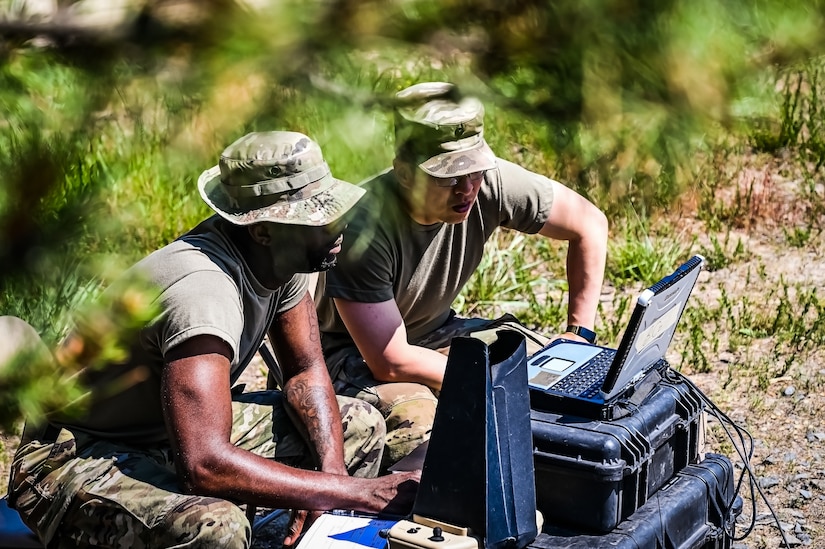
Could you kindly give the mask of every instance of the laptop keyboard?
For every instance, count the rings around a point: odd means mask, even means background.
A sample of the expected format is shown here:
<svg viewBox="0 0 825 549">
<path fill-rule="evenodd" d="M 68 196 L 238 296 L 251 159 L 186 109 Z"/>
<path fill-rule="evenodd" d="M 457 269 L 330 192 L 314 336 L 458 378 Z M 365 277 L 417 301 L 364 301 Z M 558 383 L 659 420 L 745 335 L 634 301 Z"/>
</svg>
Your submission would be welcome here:
<svg viewBox="0 0 825 549">
<path fill-rule="evenodd" d="M 598 394 L 604 379 L 615 355 L 616 351 L 612 349 L 605 349 L 593 358 L 585 365 L 560 380 L 551 387 L 555 391 L 590 398 Z"/>
</svg>

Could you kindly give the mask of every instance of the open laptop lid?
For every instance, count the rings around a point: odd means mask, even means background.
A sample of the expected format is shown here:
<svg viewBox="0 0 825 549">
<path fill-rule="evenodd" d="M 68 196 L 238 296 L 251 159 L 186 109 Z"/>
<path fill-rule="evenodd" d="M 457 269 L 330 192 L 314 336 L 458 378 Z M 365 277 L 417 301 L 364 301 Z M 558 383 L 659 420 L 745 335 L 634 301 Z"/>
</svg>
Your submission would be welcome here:
<svg viewBox="0 0 825 549">
<path fill-rule="evenodd" d="M 602 386 L 601 395 L 606 403 L 647 371 L 649 367 L 664 357 L 674 335 L 678 324 L 705 260 L 701 255 L 695 255 L 679 267 L 675 271 L 644 291 L 639 297 L 628 327 L 617 349 L 616 356 Z"/>
</svg>

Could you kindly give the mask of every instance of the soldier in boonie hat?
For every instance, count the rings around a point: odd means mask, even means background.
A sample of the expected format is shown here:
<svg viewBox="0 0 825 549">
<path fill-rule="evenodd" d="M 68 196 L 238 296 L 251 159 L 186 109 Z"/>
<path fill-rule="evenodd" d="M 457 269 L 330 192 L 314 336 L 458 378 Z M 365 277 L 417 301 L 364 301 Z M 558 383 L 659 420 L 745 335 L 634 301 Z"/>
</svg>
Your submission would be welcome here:
<svg viewBox="0 0 825 549">
<path fill-rule="evenodd" d="M 450 83 L 438 82 L 426 82 L 411 86 L 396 94 L 395 125 L 396 150 L 399 156 L 416 160 L 420 168 L 433 177 L 442 178 L 458 177 L 471 173 L 482 172 L 496 167 L 496 157 L 483 138 L 483 126 L 484 108 L 482 103 L 474 97 L 459 97 L 456 86 Z"/>
<path fill-rule="evenodd" d="M 198 181 L 199 192 L 208 205 L 225 219 L 236 225 L 246 225 L 265 221 L 288 224 L 319 226 L 331 224 L 343 216 L 364 194 L 364 190 L 350 183 L 334 178 L 317 143 L 301 133 L 285 131 L 249 133 L 227 147 L 220 156 L 219 164 L 201 174 Z"/>
<path fill-rule="evenodd" d="M 343 246 L 348 211 L 366 192 L 356 186 L 333 178 L 317 144 L 301 133 L 277 131 L 247 134 L 224 150 L 218 165 L 202 174 L 197 184 L 203 199 L 217 212 L 134 265 L 124 279 L 109 286 L 104 303 L 119 303 L 124 287 L 158 309 L 140 328 L 122 334 L 124 354 L 98 356 L 82 415 L 57 409 L 46 421 L 30 422 L 26 428 L 27 443 L 18 448 L 7 500 L 47 548 L 71 537 L 75 547 L 89 547 L 101 539 L 132 539 L 140 546 L 172 547 L 187 539 L 193 547 L 250 547 L 252 527 L 240 505 L 293 508 L 283 545 L 292 547 L 303 528 L 309 510 L 352 509 L 369 513 L 408 514 L 414 501 L 418 472 L 377 477 L 385 447 L 385 420 L 378 410 L 360 399 L 335 396 L 321 349 L 311 289 L 313 273 L 332 268 Z M 279 388 L 238 394 L 236 382 L 261 351 L 266 337 L 278 361 L 271 367 Z M 0 338 L 0 363 L 21 351 L 40 351 L 37 333 L 20 319 L 0 317 L 0 327 L 8 344 Z M 110 460 L 78 455 L 55 461 L 55 451 L 83 443 L 122 459 Z M 81 508 L 71 505 L 88 485 L 96 485 L 95 497 Z M 73 332 L 62 349 L 83 347 L 88 338 Z M 146 294 L 133 285 L 136 280 L 146 284 Z M 78 366 L 89 367 L 80 355 Z M 46 467 L 55 475 L 40 474 Z"/>
</svg>

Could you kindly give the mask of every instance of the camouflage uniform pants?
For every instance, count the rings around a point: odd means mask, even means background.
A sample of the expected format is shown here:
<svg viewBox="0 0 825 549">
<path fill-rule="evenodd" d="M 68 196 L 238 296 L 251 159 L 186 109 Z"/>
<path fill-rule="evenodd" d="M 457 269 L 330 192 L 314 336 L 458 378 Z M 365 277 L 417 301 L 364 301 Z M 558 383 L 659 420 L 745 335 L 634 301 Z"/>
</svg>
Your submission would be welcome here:
<svg viewBox="0 0 825 549">
<path fill-rule="evenodd" d="M 207 548 L 250 547 L 251 528 L 243 510 L 235 503 L 218 498 L 183 494 L 179 487 L 169 447 L 134 448 L 106 441 L 102 441 L 61 429 L 55 440 L 46 441 L 29 427 L 13 460 L 8 502 L 49 548 L 103 547 L 142 548 Z M 262 456 L 298 466 L 313 467 L 304 438 L 290 420 L 280 391 L 263 391 L 238 395 L 233 400 L 232 444 Z M 351 475 L 370 477 L 376 476 L 381 460 L 385 433 L 384 422 L 375 409 L 355 399 L 338 397 L 344 428 L 345 460 Z"/>
<path fill-rule="evenodd" d="M 378 409 L 385 418 L 387 434 L 382 470 L 392 465 L 429 439 L 437 403 L 437 395 L 427 386 L 419 383 L 401 382 L 384 383 L 375 380 L 356 347 L 352 346 L 339 350 L 327 357 L 327 364 L 331 372 L 337 371 L 333 383 L 337 394 L 355 397 L 367 401 Z M 525 334 L 528 356 L 548 343 L 549 339 L 523 327 L 514 316 L 507 314 L 495 320 L 453 317 L 440 328 L 415 343 L 448 355 L 452 338 L 458 336 L 473 336 L 490 343 L 496 339 L 495 332 L 500 329 L 512 329 Z"/>
</svg>

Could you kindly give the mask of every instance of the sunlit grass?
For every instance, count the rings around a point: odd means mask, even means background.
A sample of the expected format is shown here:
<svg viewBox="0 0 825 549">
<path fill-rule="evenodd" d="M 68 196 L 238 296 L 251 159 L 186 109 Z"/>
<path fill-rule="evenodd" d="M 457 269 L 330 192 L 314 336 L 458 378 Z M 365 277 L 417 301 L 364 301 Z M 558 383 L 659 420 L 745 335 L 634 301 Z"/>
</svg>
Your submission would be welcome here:
<svg viewBox="0 0 825 549">
<path fill-rule="evenodd" d="M 642 218 L 634 212 L 625 219 L 619 233 L 614 235 L 608 245 L 607 278 L 619 287 L 634 282 L 640 282 L 646 285 L 651 285 L 674 269 L 681 262 L 689 257 L 690 242 L 687 236 L 676 234 L 670 227 L 660 227 L 656 235 L 651 229 L 650 221 Z"/>
<path fill-rule="evenodd" d="M 52 340 L 61 336 L 68 311 L 81 304 L 104 277 L 95 272 L 101 260 L 116 270 L 181 234 L 211 213 L 198 197 L 195 183 L 201 171 L 215 164 L 222 147 L 249 130 L 281 129 L 301 130 L 319 141 L 336 176 L 356 183 L 391 164 L 392 130 L 388 99 L 394 91 L 417 80 L 458 79 L 495 98 L 495 94 L 469 73 L 467 63 L 425 63 L 425 56 L 404 60 L 402 47 L 396 54 L 329 57 L 308 85 L 266 81 L 253 64 L 237 74 L 225 67 L 204 81 L 204 93 L 193 93 L 193 83 L 174 85 L 122 66 L 106 82 L 110 89 L 96 89 L 104 82 L 36 50 L 10 59 L 0 68 L 1 146 L 7 153 L 0 161 L 4 173 L 10 173 L 33 151 L 44 151 L 65 161 L 58 185 L 40 199 L 31 215 L 39 220 L 59 219 L 67 207 L 76 207 L 83 220 L 65 234 L 57 253 L 22 258 L 27 276 L 5 279 L 0 290 L 0 313 L 22 316 Z M 822 59 L 781 74 L 772 116 L 744 118 L 721 139 L 716 134 L 690 144 L 698 151 L 685 167 L 655 161 L 656 151 L 677 146 L 665 139 L 668 112 L 636 103 L 620 117 L 594 125 L 554 125 L 504 102 L 489 105 L 486 138 L 499 155 L 575 187 L 609 213 L 611 226 L 606 283 L 615 289 L 611 303 L 601 305 L 597 327 L 601 341 L 616 342 L 628 317 L 635 291 L 659 279 L 696 251 L 706 256 L 711 274 L 753 260 L 753 254 L 737 230 L 753 230 L 763 219 L 780 220 L 775 180 L 782 177 L 795 181 L 798 199 L 806 204 L 795 222 L 782 229 L 788 246 L 815 248 L 825 216 L 825 191 L 823 186 Z M 776 339 L 778 352 L 804 351 L 824 342 L 820 295 L 784 281 L 768 289 L 763 304 L 722 292 L 715 303 L 688 308 L 682 328 L 687 335 L 680 362 L 702 372 L 714 368 L 720 352 L 739 352 L 756 339 Z M 526 324 L 551 334 L 562 329 L 566 318 L 567 285 L 564 270 L 566 247 L 535 237 L 502 231 L 489 242 L 482 264 L 454 305 L 460 314 L 486 316 L 512 312 Z M 670 206 L 692 195 L 700 225 L 684 228 Z M 0 211 L 6 217 L 18 204 L 6 186 L 0 189 Z M 514 94 L 533 77 L 524 73 L 511 89 Z M 745 165 L 756 157 L 760 168 L 746 173 Z M 237 110 L 226 104 L 238 98 Z"/>
</svg>

